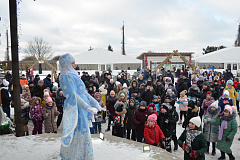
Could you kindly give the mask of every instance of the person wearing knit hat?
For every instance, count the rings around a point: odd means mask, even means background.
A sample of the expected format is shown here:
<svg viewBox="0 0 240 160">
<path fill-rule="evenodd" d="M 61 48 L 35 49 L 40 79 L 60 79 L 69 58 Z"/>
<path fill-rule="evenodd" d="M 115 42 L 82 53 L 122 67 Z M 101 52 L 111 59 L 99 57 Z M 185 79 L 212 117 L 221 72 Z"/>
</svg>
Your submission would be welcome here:
<svg viewBox="0 0 240 160">
<path fill-rule="evenodd" d="M 152 112 L 152 114 L 154 114 L 158 115 L 157 109 L 154 103 L 150 103 L 148 106 L 148 110 Z"/>
<path fill-rule="evenodd" d="M 127 137 L 125 138 L 130 139 L 136 141 L 136 127 L 133 123 L 132 119 L 133 115 L 137 109 L 136 102 L 136 100 L 135 99 L 131 97 L 129 100 L 129 105 L 127 109 L 127 112 L 125 116 L 125 119 L 127 119 L 126 123 Z M 130 136 L 131 133 L 131 138 Z"/>
<path fill-rule="evenodd" d="M 214 101 L 207 110 L 207 113 L 203 120 L 204 124 L 204 134 L 206 138 L 208 148 L 207 153 L 208 154 L 209 154 L 209 150 L 210 142 L 212 142 L 212 151 L 211 155 L 213 156 L 216 155 L 216 145 L 218 134 L 218 132 L 219 128 L 217 124 L 216 126 L 216 119 L 221 110 L 221 109 L 218 105 L 218 101 Z"/>
<path fill-rule="evenodd" d="M 235 160 L 235 158 L 232 154 L 231 146 L 235 135 L 237 132 L 237 126 L 236 115 L 235 110 L 236 112 L 236 107 L 234 106 L 226 105 L 224 111 L 224 113 L 220 113 L 216 119 L 216 123 L 219 127 L 220 126 L 217 143 L 217 150 L 218 148 L 221 152 L 221 157 L 217 158 L 220 159 L 226 159 L 225 154 L 226 152 L 228 155 L 230 160 Z"/>
<path fill-rule="evenodd" d="M 186 118 L 188 107 L 188 103 L 187 96 L 184 94 L 186 94 L 185 90 L 180 93 L 180 97 L 176 103 L 179 104 L 180 116 L 180 121 L 178 123 L 179 125 L 182 124 L 182 117 L 184 114 L 184 121 Z"/>
<path fill-rule="evenodd" d="M 144 132 L 145 122 L 147 121 L 147 117 L 152 114 L 151 112 L 147 110 L 147 102 L 145 101 L 141 101 L 139 105 L 139 107 L 135 112 L 133 115 L 132 120 L 132 121 L 136 127 L 136 132 L 137 140 L 138 142 L 142 142 L 144 137 Z"/>
<path fill-rule="evenodd" d="M 201 108 L 203 111 L 203 115 L 205 116 L 207 112 L 208 107 L 215 101 L 213 97 L 212 96 L 212 92 L 210 91 L 209 90 L 206 94 L 206 99 L 204 99 L 202 103 Z"/>
<path fill-rule="evenodd" d="M 178 148 L 177 138 L 176 131 L 176 126 L 179 119 L 179 116 L 176 110 L 175 103 L 175 102 L 173 99 L 169 104 L 169 118 L 170 124 L 172 127 L 172 136 L 171 136 L 174 143 L 174 150 L 175 152 Z"/>
<path fill-rule="evenodd" d="M 229 105 L 232 106 L 233 105 L 233 101 L 232 98 L 229 97 L 229 91 L 227 90 L 225 90 L 222 97 L 220 97 L 219 104 L 218 104 L 221 108 L 221 113 L 225 112 L 224 111 L 225 105 Z"/>
<path fill-rule="evenodd" d="M 205 159 L 205 153 L 207 150 L 207 144 L 205 140 L 205 137 L 201 130 L 202 130 L 201 125 L 201 119 L 198 115 L 198 117 L 194 117 L 190 119 L 188 126 L 182 133 L 178 140 L 178 143 L 180 147 L 184 150 L 184 159 L 198 159 L 200 160 Z"/>
<path fill-rule="evenodd" d="M 22 128 L 22 135 L 25 136 L 25 135 L 28 136 L 29 134 L 28 124 L 29 120 L 29 113 L 30 109 L 29 102 L 28 102 L 23 99 L 21 99 L 21 109 L 22 115 L 21 113 Z"/>
<path fill-rule="evenodd" d="M 161 146 L 161 142 L 165 141 L 165 137 L 162 131 L 156 122 L 157 120 L 157 115 L 153 114 L 149 116 L 148 115 L 147 122 L 145 124 L 144 135 L 145 143 L 148 144 L 156 146 Z"/>
<path fill-rule="evenodd" d="M 55 118 L 60 114 L 56 109 L 55 104 L 52 99 L 51 97 L 47 97 L 46 100 L 46 102 L 44 106 L 43 111 L 44 123 L 45 133 L 57 133 L 57 126 Z"/>
<path fill-rule="evenodd" d="M 228 80 L 226 84 L 226 87 L 223 92 L 227 90 L 229 91 L 229 97 L 232 98 L 233 102 L 233 105 L 236 106 L 236 97 L 238 97 L 238 93 L 237 92 L 233 86 L 233 81 L 232 80 Z"/>
<path fill-rule="evenodd" d="M 172 152 L 171 146 L 171 142 L 172 130 L 174 124 L 171 124 L 170 119 L 171 115 L 169 113 L 169 104 L 165 103 L 163 103 L 162 106 L 161 111 L 158 116 L 157 121 L 157 122 L 159 126 L 162 130 L 164 134 L 166 139 L 165 143 L 165 147 L 168 152 Z"/>
</svg>

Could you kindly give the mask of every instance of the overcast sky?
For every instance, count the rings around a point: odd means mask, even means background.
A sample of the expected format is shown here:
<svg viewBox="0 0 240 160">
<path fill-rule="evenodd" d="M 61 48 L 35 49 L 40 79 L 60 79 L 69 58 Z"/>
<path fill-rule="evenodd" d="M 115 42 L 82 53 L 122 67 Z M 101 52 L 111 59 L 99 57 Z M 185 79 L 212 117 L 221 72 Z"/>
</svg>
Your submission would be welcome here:
<svg viewBox="0 0 240 160">
<path fill-rule="evenodd" d="M 106 48 L 110 44 L 115 52 L 121 53 L 122 30 L 123 20 L 125 25 L 125 46 L 126 54 L 135 58 L 142 53 L 147 51 L 160 52 L 171 52 L 176 49 L 182 52 L 194 52 L 197 54 L 201 54 L 203 48 L 209 45 L 218 46 L 223 45 L 228 47 L 232 47 L 236 38 L 240 16 L 240 0 L 143 0 L 35 0 L 23 0 L 18 6 L 19 10 L 19 22 L 20 28 L 19 33 L 20 57 L 23 57 L 23 49 L 26 48 L 28 42 L 32 40 L 36 36 L 41 37 L 50 44 L 51 44 L 55 55 L 61 55 L 68 52 L 74 55 L 88 50 L 91 45 L 94 48 Z M 0 24 L 1 41 L 0 50 L 0 58 L 3 58 L 6 48 L 6 37 L 5 35 L 6 25 L 9 26 L 9 8 L 7 0 L 0 0 L 0 15 L 1 19 Z"/>
</svg>

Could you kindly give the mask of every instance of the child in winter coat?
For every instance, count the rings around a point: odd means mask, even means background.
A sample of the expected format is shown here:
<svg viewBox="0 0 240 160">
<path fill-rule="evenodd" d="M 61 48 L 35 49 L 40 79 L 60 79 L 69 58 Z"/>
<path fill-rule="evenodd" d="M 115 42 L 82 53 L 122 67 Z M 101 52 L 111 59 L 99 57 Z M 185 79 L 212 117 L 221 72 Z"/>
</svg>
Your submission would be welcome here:
<svg viewBox="0 0 240 160">
<path fill-rule="evenodd" d="M 201 133 L 201 121 L 200 117 L 195 117 L 190 119 L 188 126 L 182 133 L 178 140 L 178 143 L 180 147 L 184 150 L 184 160 L 203 160 L 205 159 L 205 155 L 204 154 L 207 150 L 207 144 L 205 140 L 205 137 L 203 133 Z"/>
<path fill-rule="evenodd" d="M 150 103 L 148 106 L 148 110 L 151 111 L 152 115 L 153 114 L 159 115 L 158 114 L 156 107 L 154 103 Z"/>
<path fill-rule="evenodd" d="M 221 110 L 221 109 L 218 105 L 218 101 L 214 101 L 207 110 L 207 113 L 203 120 L 204 124 L 204 134 L 206 138 L 208 148 L 207 153 L 208 154 L 209 154 L 209 150 L 210 142 L 212 142 L 212 156 L 216 155 L 216 145 L 219 129 L 218 125 L 216 123 L 216 119 Z"/>
<path fill-rule="evenodd" d="M 216 119 L 216 124 L 221 127 L 220 128 L 217 143 L 217 147 L 221 152 L 221 157 L 217 158 L 220 160 L 226 159 L 225 154 L 226 152 L 228 155 L 230 160 L 235 160 L 235 158 L 232 154 L 231 147 L 234 137 L 237 131 L 237 127 L 236 114 L 236 107 L 234 106 L 226 105 L 224 111 L 224 113 L 220 113 Z"/>
<path fill-rule="evenodd" d="M 186 118 L 182 125 L 183 128 L 186 128 L 189 123 L 190 119 L 194 117 L 197 117 L 198 115 L 198 108 L 193 101 L 189 101 L 188 105 L 188 109 Z"/>
<path fill-rule="evenodd" d="M 164 135 L 166 139 L 165 143 L 165 147 L 168 152 L 172 152 L 171 147 L 171 140 L 172 130 L 173 126 L 171 126 L 176 124 L 171 124 L 170 121 L 169 108 L 169 104 L 167 104 L 163 103 L 162 106 L 161 111 L 158 116 L 157 119 L 157 123 L 164 134 Z"/>
<path fill-rule="evenodd" d="M 57 129 L 60 125 L 62 120 L 63 112 L 63 108 L 65 99 L 66 99 L 63 95 L 63 91 L 60 91 L 60 92 L 56 94 L 56 101 L 57 109 L 60 114 L 58 115 L 57 122 Z"/>
<path fill-rule="evenodd" d="M 153 114 L 149 116 L 148 115 L 147 122 L 145 122 L 144 135 L 145 143 L 148 144 L 156 146 L 161 146 L 161 142 L 164 142 L 165 141 L 165 137 L 162 131 L 156 122 L 157 118 L 158 117 L 154 114 Z"/>
<path fill-rule="evenodd" d="M 44 105 L 43 111 L 44 123 L 45 133 L 57 133 L 57 127 L 55 119 L 59 114 L 59 113 L 55 107 L 55 103 L 53 102 L 51 97 L 47 97 L 46 100 L 45 107 Z"/>
<path fill-rule="evenodd" d="M 119 136 L 117 137 L 122 137 L 122 139 L 125 134 L 124 126 L 125 116 L 125 115 L 127 112 L 125 108 L 124 107 L 124 103 L 120 101 L 118 106 L 115 110 L 116 116 L 114 122 L 113 130 L 112 131 L 112 135 Z"/>
<path fill-rule="evenodd" d="M 25 136 L 25 135 L 28 136 L 29 134 L 28 124 L 29 118 L 29 113 L 30 109 L 29 102 L 27 102 L 23 99 L 21 99 L 21 107 L 22 115 L 21 113 L 22 128 L 22 135 Z"/>
<path fill-rule="evenodd" d="M 22 96 L 23 99 L 28 102 L 31 102 L 31 95 L 30 90 L 28 85 L 23 85 L 22 88 L 23 89 Z"/>
<path fill-rule="evenodd" d="M 118 94 L 118 99 L 114 106 L 115 110 L 120 104 L 118 103 L 120 102 L 124 103 L 124 106 L 123 106 L 125 110 L 128 106 L 128 101 L 127 103 L 128 96 L 126 92 L 124 91 L 120 91 Z"/>
<path fill-rule="evenodd" d="M 193 84 L 191 88 L 189 89 L 188 98 L 189 101 L 193 101 L 195 104 L 195 105 L 199 106 L 200 98 L 199 100 L 200 96 L 200 93 L 196 84 Z"/>
<path fill-rule="evenodd" d="M 202 104 L 201 108 L 204 112 L 203 116 L 205 116 L 207 112 L 208 107 L 215 101 L 213 97 L 212 96 L 212 92 L 210 91 L 208 91 L 206 95 L 206 99 L 204 99 Z"/>
<path fill-rule="evenodd" d="M 150 114 L 151 116 L 151 112 L 147 110 L 147 105 L 146 101 L 141 101 L 139 105 L 139 106 L 138 110 L 136 110 L 132 118 L 132 122 L 134 123 L 136 127 L 136 131 L 137 141 L 139 142 L 143 142 L 144 134 L 144 129 L 146 120 L 147 122 L 147 118 Z"/>
<path fill-rule="evenodd" d="M 225 105 L 229 105 L 232 106 L 233 104 L 233 102 L 231 98 L 229 98 L 229 91 L 227 90 L 225 90 L 222 97 L 220 98 L 218 106 L 219 105 L 221 108 L 221 113 L 223 113 L 225 106 Z"/>
<path fill-rule="evenodd" d="M 236 97 L 238 97 L 238 93 L 237 92 L 233 86 L 234 84 L 232 80 L 228 80 L 226 84 L 226 89 L 225 87 L 224 91 L 227 90 L 229 91 L 229 97 L 232 98 L 233 104 L 233 106 L 236 106 Z"/>
<path fill-rule="evenodd" d="M 179 116 L 176 110 L 175 103 L 174 99 L 173 102 L 172 100 L 169 104 L 169 121 L 171 126 L 172 134 L 172 139 L 174 142 L 174 150 L 175 152 L 178 148 L 177 138 L 176 131 L 176 123 L 178 122 L 179 118 Z"/>
<path fill-rule="evenodd" d="M 100 106 L 101 106 L 103 110 L 105 110 L 105 111 L 98 111 L 101 112 L 102 112 L 102 117 L 101 115 L 102 123 L 106 123 L 106 118 L 105 120 L 106 115 L 106 107 L 105 103 L 103 102 L 101 98 L 101 94 L 98 92 L 97 91 L 94 95 L 94 97 L 98 102 Z M 99 132 L 101 132 L 101 126 L 99 123 L 99 121 L 97 125 L 100 127 L 100 130 L 98 127 Z M 96 125 L 95 128 L 96 129 L 97 129 Z M 97 132 L 96 130 L 95 132 Z"/>
<path fill-rule="evenodd" d="M 160 108 L 161 104 L 160 106 L 161 99 L 160 101 L 159 98 L 161 96 L 158 96 L 154 95 L 153 100 L 153 102 L 156 108 L 158 113 L 160 112 Z"/>
<path fill-rule="evenodd" d="M 136 102 L 134 98 L 131 98 L 129 101 L 129 105 L 127 109 L 126 118 L 125 116 L 126 121 L 127 137 L 127 139 L 130 139 L 130 133 L 131 135 L 131 139 L 135 141 L 136 141 L 136 126 L 133 124 L 132 119 L 132 118 L 134 114 L 137 109 L 136 104 Z"/>
<path fill-rule="evenodd" d="M 175 95 L 173 91 L 171 90 L 173 89 L 168 88 L 166 94 L 167 95 L 171 96 L 170 97 L 170 100 L 175 100 Z"/>
<path fill-rule="evenodd" d="M 185 96 L 186 92 L 185 91 L 181 91 L 183 92 L 180 92 L 180 98 L 175 102 L 179 104 L 180 116 L 180 120 L 178 124 L 180 124 L 178 125 L 182 124 L 182 117 L 184 114 L 184 120 L 186 119 L 188 107 L 188 102 L 186 94 Z"/>
<path fill-rule="evenodd" d="M 108 115 L 108 127 L 105 131 L 105 132 L 110 131 L 110 127 L 112 120 L 114 123 L 114 119 L 115 115 L 116 115 L 114 106 L 117 100 L 117 96 L 115 95 L 115 91 L 113 90 L 111 90 L 109 96 L 108 94 L 106 104 Z"/>
<path fill-rule="evenodd" d="M 33 122 L 34 126 L 34 128 L 32 132 L 32 135 L 36 135 L 38 132 L 38 134 L 42 134 L 42 128 L 43 116 L 43 112 L 42 108 L 40 104 L 41 104 L 41 98 L 39 97 L 33 97 L 32 100 L 33 100 L 32 105 L 30 108 L 30 112 L 31 118 Z"/>
</svg>

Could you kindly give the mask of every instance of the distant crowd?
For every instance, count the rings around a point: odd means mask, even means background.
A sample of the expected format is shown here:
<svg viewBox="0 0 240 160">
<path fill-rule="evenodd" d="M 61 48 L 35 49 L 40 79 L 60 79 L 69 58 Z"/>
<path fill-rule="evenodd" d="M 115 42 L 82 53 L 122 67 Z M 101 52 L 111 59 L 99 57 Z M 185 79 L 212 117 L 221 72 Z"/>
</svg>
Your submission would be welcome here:
<svg viewBox="0 0 240 160">
<path fill-rule="evenodd" d="M 240 96 L 238 96 L 240 89 L 239 79 L 240 77 L 240 70 L 235 77 L 229 69 L 222 73 L 211 70 L 205 71 L 203 73 L 195 72 L 189 68 L 182 71 L 176 70 L 175 77 L 170 70 L 152 73 L 149 69 L 142 71 L 138 71 L 133 75 L 128 74 L 127 71 L 123 71 L 117 75 L 112 75 L 111 70 L 100 73 L 96 70 L 95 74 L 90 75 L 86 72 L 78 73 L 86 87 L 87 92 L 99 102 L 104 111 L 100 111 L 91 119 L 90 132 L 94 134 L 102 132 L 102 128 L 101 124 L 107 122 L 106 132 L 111 130 L 113 135 L 161 147 L 170 152 L 177 150 L 179 145 L 184 151 L 184 159 L 204 159 L 204 154 L 209 154 L 210 144 L 212 147 L 212 156 L 216 155 L 216 148 L 220 150 L 222 156 L 218 159 L 225 159 L 225 152 L 231 159 L 235 159 L 230 148 L 238 128 L 236 120 L 236 116 L 239 111 L 239 104 Z M 59 77 L 55 82 L 51 82 L 51 75 L 47 75 L 42 81 L 38 74 L 35 77 L 22 75 L 20 80 L 22 119 L 22 127 L 23 135 L 29 135 L 28 123 L 31 118 L 34 125 L 33 134 L 42 134 L 42 125 L 44 123 L 45 133 L 57 133 L 57 129 L 61 123 L 65 98 L 59 82 Z M 1 83 L 2 110 L 10 117 L 10 107 L 13 106 L 11 95 L 13 95 L 12 78 L 11 73 L 7 72 Z M 180 135 L 176 134 L 176 125 L 180 125 L 186 130 Z M 171 143 L 172 139 L 174 148 L 172 150 Z"/>
</svg>

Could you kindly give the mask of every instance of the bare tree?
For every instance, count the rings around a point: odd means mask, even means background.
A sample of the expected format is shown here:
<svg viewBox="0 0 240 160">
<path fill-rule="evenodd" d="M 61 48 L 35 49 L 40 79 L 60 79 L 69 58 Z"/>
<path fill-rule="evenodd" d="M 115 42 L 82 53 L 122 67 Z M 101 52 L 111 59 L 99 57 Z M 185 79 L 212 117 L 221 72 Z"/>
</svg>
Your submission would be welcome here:
<svg viewBox="0 0 240 160">
<path fill-rule="evenodd" d="M 52 57 L 52 48 L 50 44 L 49 46 L 48 42 L 46 42 L 42 39 L 44 38 L 38 37 L 34 37 L 34 40 L 29 42 L 28 41 L 28 45 L 26 49 L 24 50 L 27 55 L 28 56 L 32 56 L 36 58 L 37 60 L 41 57 L 45 58 L 43 59 L 48 59 Z"/>
</svg>

